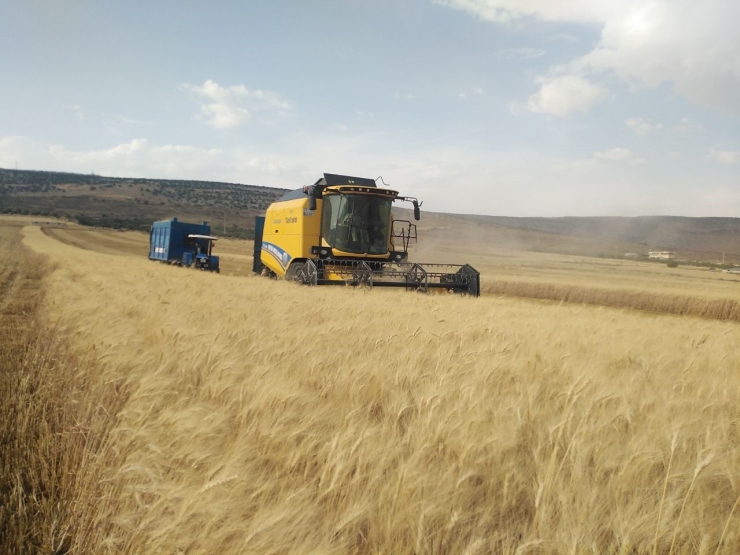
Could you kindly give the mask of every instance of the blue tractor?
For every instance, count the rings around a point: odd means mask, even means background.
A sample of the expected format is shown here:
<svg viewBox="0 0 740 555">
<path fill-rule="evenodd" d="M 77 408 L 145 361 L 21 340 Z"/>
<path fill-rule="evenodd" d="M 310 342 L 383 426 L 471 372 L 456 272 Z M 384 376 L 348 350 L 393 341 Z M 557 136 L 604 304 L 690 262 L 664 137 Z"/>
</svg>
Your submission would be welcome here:
<svg viewBox="0 0 740 555">
<path fill-rule="evenodd" d="M 218 256 L 212 254 L 213 244 L 217 238 L 210 235 L 210 228 L 205 221 L 201 224 L 196 224 L 181 222 L 174 218 L 170 220 L 153 222 L 150 231 L 150 246 L 149 259 L 186 267 L 194 267 L 202 270 L 220 272 Z"/>
</svg>

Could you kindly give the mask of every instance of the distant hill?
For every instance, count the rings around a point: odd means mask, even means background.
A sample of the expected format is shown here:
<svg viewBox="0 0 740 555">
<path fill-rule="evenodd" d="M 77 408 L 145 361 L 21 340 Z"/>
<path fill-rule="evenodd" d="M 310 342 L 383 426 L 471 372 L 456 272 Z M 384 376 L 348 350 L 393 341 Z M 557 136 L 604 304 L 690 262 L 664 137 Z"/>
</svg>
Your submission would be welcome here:
<svg viewBox="0 0 740 555">
<path fill-rule="evenodd" d="M 215 233 L 246 237 L 251 236 L 254 218 L 288 190 L 254 185 L 192 180 L 173 180 L 138 178 L 118 178 L 70 173 L 0 169 L 0 212 L 66 217 L 84 224 L 147 230 L 152 221 L 176 216 L 185 221 L 210 221 Z M 684 260 L 740 263 L 740 218 L 692 218 L 675 216 L 535 218 L 424 213 L 420 226 L 420 249 L 454 248 L 461 243 L 483 243 L 504 248 L 570 254 L 617 257 L 630 253 L 647 255 L 648 250 L 673 250 Z M 409 211 L 398 209 L 402 217 L 412 219 Z"/>
<path fill-rule="evenodd" d="M 721 261 L 724 255 L 726 261 L 740 262 L 740 218 L 724 218 L 714 217 L 698 218 L 675 216 L 608 217 L 568 217 L 548 218 L 454 215 L 446 215 L 449 222 L 464 222 L 468 225 L 473 224 L 490 235 L 505 235 L 515 242 L 524 240 L 524 250 L 541 250 L 552 252 L 582 253 L 584 248 L 593 254 L 598 250 L 606 256 L 615 252 L 619 254 L 630 252 L 646 255 L 649 250 L 675 250 L 681 259 Z"/>
<path fill-rule="evenodd" d="M 88 224 L 146 230 L 152 221 L 176 216 L 187 221 L 210 221 L 215 232 L 222 233 L 225 227 L 230 235 L 244 236 L 253 228 L 254 216 L 265 210 L 270 203 L 284 194 L 287 190 L 260 186 L 209 181 L 136 178 L 120 178 L 71 173 L 0 169 L 0 212 L 10 212 L 65 217 Z"/>
<path fill-rule="evenodd" d="M 515 218 L 509 217 L 493 217 L 461 216 L 468 220 L 477 219 L 506 227 L 535 230 L 553 234 L 581 236 L 643 244 L 657 248 L 701 250 L 712 249 L 722 250 L 727 249 L 731 250 L 740 247 L 740 218 L 719 218 L 715 217 L 697 218 L 674 216 L 606 217 Z M 721 235 L 728 243 L 720 246 L 716 241 Z"/>
</svg>

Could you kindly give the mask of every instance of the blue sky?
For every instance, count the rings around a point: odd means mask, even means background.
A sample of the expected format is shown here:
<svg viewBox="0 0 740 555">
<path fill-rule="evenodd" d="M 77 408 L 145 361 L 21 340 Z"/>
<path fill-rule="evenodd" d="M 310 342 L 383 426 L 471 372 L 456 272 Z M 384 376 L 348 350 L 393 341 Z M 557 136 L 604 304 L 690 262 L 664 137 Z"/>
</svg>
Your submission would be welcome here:
<svg viewBox="0 0 740 555">
<path fill-rule="evenodd" d="M 0 167 L 69 171 L 118 176 L 219 180 L 291 188 L 312 182 L 325 172 L 382 178 L 394 188 L 425 201 L 425 209 L 448 212 L 524 216 L 675 214 L 697 216 L 740 216 L 740 32 L 740 3 L 735 0 L 620 0 L 381 0 L 253 1 L 248 2 L 27 0 L 0 3 Z"/>
</svg>

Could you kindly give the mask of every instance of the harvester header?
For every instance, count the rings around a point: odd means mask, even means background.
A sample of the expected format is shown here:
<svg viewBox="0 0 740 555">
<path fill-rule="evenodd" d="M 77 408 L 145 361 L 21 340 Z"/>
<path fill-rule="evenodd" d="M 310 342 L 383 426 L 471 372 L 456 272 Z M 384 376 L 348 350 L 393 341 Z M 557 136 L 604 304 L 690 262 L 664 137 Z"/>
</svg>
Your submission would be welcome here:
<svg viewBox="0 0 740 555">
<path fill-rule="evenodd" d="M 425 264 L 408 261 L 409 243 L 417 239 L 416 225 L 408 220 L 393 219 L 391 207 L 394 201 L 408 201 L 413 204 L 415 220 L 420 220 L 420 204 L 416 198 L 399 196 L 398 191 L 378 187 L 374 179 L 331 174 L 325 174 L 313 184 L 289 192 L 269 206 L 264 217 L 257 217 L 255 224 L 255 244 L 254 271 L 312 285 L 356 285 L 398 287 L 417 290 L 442 289 L 479 296 L 480 274 L 469 265 L 441 264 Z"/>
</svg>

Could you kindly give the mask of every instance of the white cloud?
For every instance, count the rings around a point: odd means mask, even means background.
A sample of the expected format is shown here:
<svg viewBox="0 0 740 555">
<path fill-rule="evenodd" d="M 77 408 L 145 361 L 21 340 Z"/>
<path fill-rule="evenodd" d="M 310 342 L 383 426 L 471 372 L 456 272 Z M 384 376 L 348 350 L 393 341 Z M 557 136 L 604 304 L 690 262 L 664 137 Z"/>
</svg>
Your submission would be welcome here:
<svg viewBox="0 0 740 555">
<path fill-rule="evenodd" d="M 125 116 L 119 115 L 113 115 L 114 120 L 122 124 L 129 125 L 147 125 L 147 122 Z"/>
<path fill-rule="evenodd" d="M 500 49 L 495 51 L 494 54 L 499 58 L 503 59 L 526 60 L 536 59 L 544 55 L 546 51 L 541 49 L 524 47 L 526 48 L 506 49 Z"/>
<path fill-rule="evenodd" d="M 457 98 L 464 101 L 474 95 L 479 96 L 484 95 L 485 91 L 479 87 L 475 87 L 467 91 L 463 91 L 458 93 Z"/>
<path fill-rule="evenodd" d="M 680 133 L 691 133 L 702 130 L 702 126 L 692 123 L 688 117 L 682 117 L 679 123 L 675 126 L 675 130 Z"/>
<path fill-rule="evenodd" d="M 662 129 L 663 125 L 659 123 L 654 123 L 648 120 L 645 120 L 641 118 L 632 117 L 627 119 L 625 123 L 628 128 L 632 129 L 637 136 L 643 136 L 653 131 L 657 131 Z"/>
<path fill-rule="evenodd" d="M 599 160 L 614 162 L 634 160 L 635 156 L 630 150 L 623 148 L 613 148 L 608 150 L 595 152 L 593 157 Z"/>
<path fill-rule="evenodd" d="M 565 75 L 560 77 L 542 78 L 537 81 L 541 83 L 540 91 L 529 98 L 528 107 L 532 112 L 550 114 L 562 117 L 577 111 L 586 111 L 603 97 L 606 92 L 602 87 L 592 84 L 585 79 L 576 75 Z"/>
<path fill-rule="evenodd" d="M 503 23 L 507 23 L 528 16 L 538 16 L 544 19 L 556 21 L 571 21 L 588 22 L 603 16 L 611 10 L 607 2 L 596 2 L 590 0 L 467 0 L 432 0 L 436 4 L 464 11 L 476 16 L 482 20 Z"/>
<path fill-rule="evenodd" d="M 145 121 L 132 118 L 120 115 L 114 115 L 106 122 L 105 131 L 108 135 L 115 136 L 120 136 L 131 133 L 127 133 L 130 128 L 137 126 L 146 126 L 151 125 Z"/>
<path fill-rule="evenodd" d="M 392 96 L 394 100 L 398 101 L 403 100 L 410 101 L 414 99 L 414 95 L 411 93 L 403 93 L 395 92 Z"/>
<path fill-rule="evenodd" d="M 46 169 L 35 166 L 35 157 L 31 154 L 35 149 L 35 142 L 23 136 L 6 136 L 0 138 L 0 167 L 5 168 L 14 168 L 17 164 L 19 169 Z"/>
<path fill-rule="evenodd" d="M 186 144 L 152 144 L 145 137 L 99 149 L 75 150 L 61 146 L 44 143 L 22 136 L 0 137 L 0 167 L 13 168 L 17 160 L 19 169 L 73 172 L 87 174 L 94 170 L 95 174 L 116 177 L 136 177 L 222 181 L 280 187 L 293 187 L 315 181 L 322 171 L 362 175 L 369 175 L 382 165 L 378 158 L 370 161 L 361 133 L 348 135 L 338 130 L 321 134 L 312 129 L 310 134 L 290 137 L 286 143 L 289 147 L 265 150 L 257 146 L 243 146 L 225 149 L 200 147 Z"/>
<path fill-rule="evenodd" d="M 523 102 L 518 100 L 514 100 L 507 103 L 507 108 L 510 113 L 515 116 L 518 116 L 524 113 L 528 110 L 528 106 Z"/>
<path fill-rule="evenodd" d="M 283 116 L 293 108 L 289 102 L 283 100 L 274 92 L 260 89 L 250 90 L 242 84 L 235 86 L 224 87 L 208 79 L 202 86 L 183 84 L 180 89 L 193 93 L 200 105 L 200 112 L 199 119 L 204 119 L 208 124 L 217 129 L 224 129 L 236 127 L 245 124 L 253 118 L 253 113 L 271 111 Z"/>
<path fill-rule="evenodd" d="M 168 178 L 186 178 L 190 176 L 203 179 L 213 178 L 213 171 L 223 164 L 227 163 L 225 152 L 219 149 L 205 149 L 188 145 L 166 145 L 152 146 L 146 138 L 140 138 L 104 149 L 86 150 L 72 150 L 62 146 L 45 144 L 22 137 L 5 137 L 0 140 L 0 167 L 7 167 L 8 161 L 17 159 L 20 167 L 40 170 L 88 173 L 94 170 L 98 174 L 114 176 L 134 176 Z"/>
<path fill-rule="evenodd" d="M 733 0 L 710 0 L 703 2 L 688 0 L 656 0 L 651 2 L 643 1 L 630 4 L 618 14 L 605 20 L 599 47 L 583 58 L 582 63 L 597 69 L 609 69 L 625 80 L 638 79 L 650 87 L 656 87 L 666 81 L 672 82 L 675 90 L 698 104 L 740 113 L 740 96 L 736 93 L 740 85 L 740 36 L 735 28 L 740 17 L 740 3 Z"/>
<path fill-rule="evenodd" d="M 78 121 L 84 121 L 85 119 L 85 115 L 80 105 L 76 104 L 71 107 L 71 108 L 75 115 Z"/>
<path fill-rule="evenodd" d="M 711 148 L 708 155 L 709 158 L 723 164 L 732 164 L 740 162 L 740 151 L 735 151 L 723 150 Z"/>
<path fill-rule="evenodd" d="M 549 37 L 548 36 L 548 40 L 555 41 L 560 41 L 570 43 L 574 43 L 579 41 L 580 39 L 572 34 L 564 33 L 555 33 Z"/>
<path fill-rule="evenodd" d="M 403 167 L 382 172 L 390 184 L 408 194 L 423 199 L 428 210 L 458 213 L 541 216 L 559 216 L 679 214 L 695 216 L 730 215 L 740 210 L 739 193 L 733 205 L 719 205 L 701 197 L 706 191 L 732 186 L 732 178 L 722 174 L 710 188 L 690 176 L 672 174 L 656 176 L 629 161 L 607 163 L 592 159 L 582 160 L 543 156 L 539 153 L 476 154 L 459 150 L 452 152 L 447 150 L 437 153 L 427 153 L 425 157 L 406 156 Z M 448 193 L 447 184 L 466 181 L 467 198 L 452 198 Z"/>
<path fill-rule="evenodd" d="M 591 52 L 571 62 L 571 69 L 575 74 L 584 71 L 596 72 L 606 70 L 632 85 L 636 82 L 654 88 L 665 82 L 671 82 L 675 90 L 698 104 L 740 114 L 740 55 L 740 35 L 737 31 L 737 23 L 740 19 L 740 3 L 735 0 L 635 0 L 613 1 L 575 0 L 432 0 L 437 4 L 464 11 L 483 20 L 506 24 L 530 15 L 546 21 L 594 23 L 602 26 L 600 41 Z"/>
</svg>

